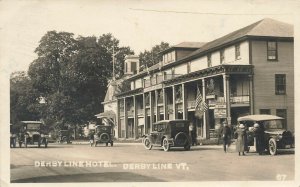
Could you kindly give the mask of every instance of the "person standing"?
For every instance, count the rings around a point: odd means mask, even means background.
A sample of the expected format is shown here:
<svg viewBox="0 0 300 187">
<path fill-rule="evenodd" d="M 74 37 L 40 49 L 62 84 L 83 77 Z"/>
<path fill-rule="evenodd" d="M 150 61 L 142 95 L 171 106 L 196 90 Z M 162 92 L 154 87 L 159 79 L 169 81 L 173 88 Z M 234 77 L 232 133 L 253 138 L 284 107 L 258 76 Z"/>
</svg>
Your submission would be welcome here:
<svg viewBox="0 0 300 187">
<path fill-rule="evenodd" d="M 247 146 L 246 141 L 247 143 L 247 137 L 245 127 L 243 124 L 240 124 L 238 129 L 235 132 L 236 136 L 237 134 L 236 146 L 236 150 L 239 154 L 239 157 L 242 151 L 242 155 L 245 155 L 244 151 L 246 150 Z"/>
<path fill-rule="evenodd" d="M 264 130 L 258 125 L 260 124 L 255 123 L 254 126 L 254 136 L 256 141 L 256 145 L 255 143 L 256 151 L 260 154 L 258 155 L 262 155 L 265 149 L 264 140 Z"/>
<path fill-rule="evenodd" d="M 192 142 L 192 146 L 197 145 L 196 142 L 196 130 L 194 124 L 191 122 L 189 126 L 189 129 Z"/>
<path fill-rule="evenodd" d="M 230 145 L 231 137 L 231 131 L 226 122 L 224 120 L 223 124 L 223 128 L 222 128 L 220 133 L 222 137 L 223 143 L 224 152 L 226 153 L 227 152 L 227 148 L 226 147 Z"/>
</svg>

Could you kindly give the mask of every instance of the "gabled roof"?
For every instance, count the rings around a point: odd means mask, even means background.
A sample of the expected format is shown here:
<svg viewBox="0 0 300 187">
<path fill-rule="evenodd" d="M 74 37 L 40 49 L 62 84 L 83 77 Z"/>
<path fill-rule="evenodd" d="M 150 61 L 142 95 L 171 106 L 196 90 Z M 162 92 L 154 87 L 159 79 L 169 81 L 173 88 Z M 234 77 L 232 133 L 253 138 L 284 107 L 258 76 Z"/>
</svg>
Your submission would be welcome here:
<svg viewBox="0 0 300 187">
<path fill-rule="evenodd" d="M 207 43 L 204 45 L 199 49 L 195 51 L 186 57 L 187 58 L 203 52 L 234 41 L 242 38 L 248 36 L 257 36 L 278 37 L 283 37 L 292 38 L 294 34 L 293 33 L 293 25 L 282 22 L 268 18 L 264 19 L 247 26 L 243 28 L 228 34 L 222 37 Z"/>
<path fill-rule="evenodd" d="M 205 43 L 206 42 L 183 42 L 176 45 L 170 47 L 172 48 L 198 48 L 202 47 Z"/>
<path fill-rule="evenodd" d="M 193 49 L 195 50 L 200 48 L 206 43 L 204 42 L 182 42 L 176 45 L 172 46 L 171 46 L 168 48 L 158 53 L 163 54 L 170 51 L 174 49 L 186 49 L 193 50 Z"/>
</svg>

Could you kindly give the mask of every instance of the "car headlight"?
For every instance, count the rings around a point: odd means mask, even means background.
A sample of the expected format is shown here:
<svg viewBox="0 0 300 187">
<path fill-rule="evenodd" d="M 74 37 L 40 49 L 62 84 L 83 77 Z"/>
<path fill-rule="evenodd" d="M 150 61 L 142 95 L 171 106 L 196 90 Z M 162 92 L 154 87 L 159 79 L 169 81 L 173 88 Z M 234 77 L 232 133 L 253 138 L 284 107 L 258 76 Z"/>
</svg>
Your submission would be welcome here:
<svg viewBox="0 0 300 187">
<path fill-rule="evenodd" d="M 43 134 L 41 134 L 41 137 L 44 138 L 46 136 Z"/>
</svg>

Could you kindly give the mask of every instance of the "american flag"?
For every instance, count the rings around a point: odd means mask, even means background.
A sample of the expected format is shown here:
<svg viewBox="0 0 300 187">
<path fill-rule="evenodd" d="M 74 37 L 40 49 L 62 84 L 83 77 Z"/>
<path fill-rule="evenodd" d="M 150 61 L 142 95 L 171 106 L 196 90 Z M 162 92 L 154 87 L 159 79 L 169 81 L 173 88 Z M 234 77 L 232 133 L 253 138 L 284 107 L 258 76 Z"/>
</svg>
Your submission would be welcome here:
<svg viewBox="0 0 300 187">
<path fill-rule="evenodd" d="M 200 118 L 202 117 L 204 113 L 208 108 L 208 106 L 204 101 L 202 97 L 201 93 L 199 89 L 199 87 L 197 87 L 197 94 L 195 104 L 195 116 L 199 117 Z"/>
</svg>

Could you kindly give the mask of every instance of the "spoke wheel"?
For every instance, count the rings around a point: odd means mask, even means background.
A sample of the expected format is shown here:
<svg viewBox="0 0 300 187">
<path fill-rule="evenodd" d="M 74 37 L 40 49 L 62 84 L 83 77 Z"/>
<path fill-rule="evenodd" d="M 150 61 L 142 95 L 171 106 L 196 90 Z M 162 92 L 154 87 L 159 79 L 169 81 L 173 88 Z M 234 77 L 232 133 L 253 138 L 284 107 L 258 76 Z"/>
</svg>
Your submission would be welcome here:
<svg viewBox="0 0 300 187">
<path fill-rule="evenodd" d="M 144 146 L 147 150 L 151 150 L 152 149 L 152 145 L 150 139 L 148 137 L 144 139 Z"/>
<path fill-rule="evenodd" d="M 165 152 L 166 150 L 166 152 L 170 150 L 170 144 L 169 144 L 167 139 L 165 139 L 167 138 L 163 139 L 163 148 Z"/>
<path fill-rule="evenodd" d="M 276 155 L 277 153 L 277 145 L 275 139 L 271 138 L 269 141 L 269 146 L 268 147 L 270 155 Z"/>
</svg>

